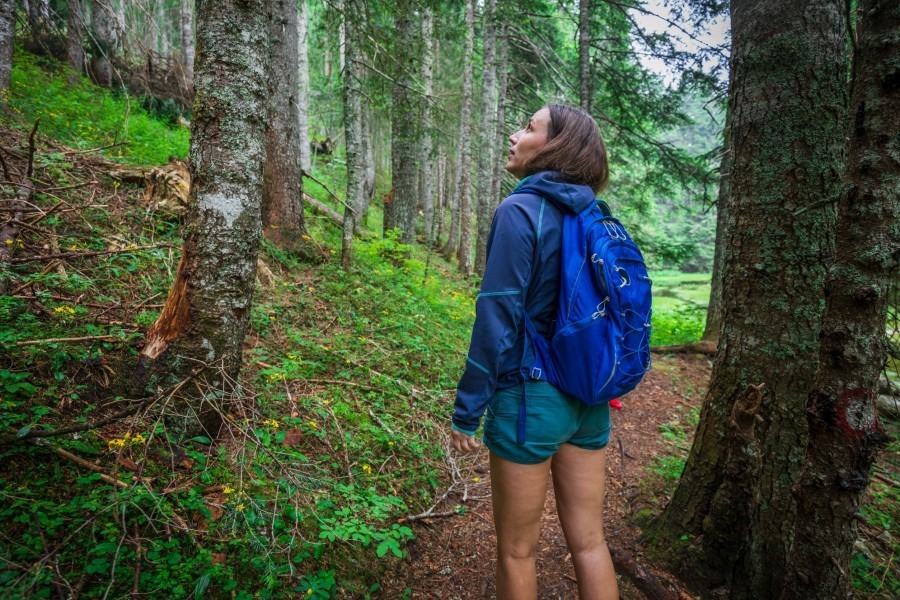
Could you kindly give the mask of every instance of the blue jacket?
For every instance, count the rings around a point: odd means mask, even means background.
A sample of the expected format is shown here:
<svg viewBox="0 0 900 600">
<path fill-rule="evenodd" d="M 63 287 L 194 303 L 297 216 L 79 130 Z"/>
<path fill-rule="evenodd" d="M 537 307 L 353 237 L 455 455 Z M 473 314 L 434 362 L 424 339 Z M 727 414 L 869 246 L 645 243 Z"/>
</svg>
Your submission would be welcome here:
<svg viewBox="0 0 900 600">
<path fill-rule="evenodd" d="M 487 243 L 487 259 L 481 289 L 476 301 L 476 317 L 464 373 L 458 385 L 452 426 L 462 432 L 473 434 L 477 429 L 488 402 L 496 390 L 513 387 L 524 381 L 533 360 L 532 350 L 525 343 L 524 310 L 528 313 L 538 332 L 548 337 L 552 334 L 557 307 L 562 222 L 565 212 L 579 213 L 594 201 L 594 192 L 587 186 L 557 181 L 558 173 L 542 172 L 523 179 L 495 211 Z"/>
</svg>

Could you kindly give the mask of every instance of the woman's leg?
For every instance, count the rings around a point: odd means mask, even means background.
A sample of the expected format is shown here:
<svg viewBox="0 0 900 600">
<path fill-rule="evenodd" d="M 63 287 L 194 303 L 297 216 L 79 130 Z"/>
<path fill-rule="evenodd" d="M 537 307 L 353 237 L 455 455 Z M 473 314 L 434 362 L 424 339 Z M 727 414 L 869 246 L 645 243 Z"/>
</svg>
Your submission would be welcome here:
<svg viewBox="0 0 900 600">
<path fill-rule="evenodd" d="M 498 551 L 496 586 L 498 600 L 528 600 L 537 598 L 535 559 L 550 467 L 550 460 L 534 465 L 520 464 L 505 460 L 491 451 L 490 464 L 493 509 Z"/>
<path fill-rule="evenodd" d="M 603 514 L 606 468 L 606 451 L 583 449 L 565 442 L 552 459 L 552 474 L 558 513 L 574 564 L 581 600 L 618 600 L 616 576 L 604 537 L 603 526 Z"/>
</svg>

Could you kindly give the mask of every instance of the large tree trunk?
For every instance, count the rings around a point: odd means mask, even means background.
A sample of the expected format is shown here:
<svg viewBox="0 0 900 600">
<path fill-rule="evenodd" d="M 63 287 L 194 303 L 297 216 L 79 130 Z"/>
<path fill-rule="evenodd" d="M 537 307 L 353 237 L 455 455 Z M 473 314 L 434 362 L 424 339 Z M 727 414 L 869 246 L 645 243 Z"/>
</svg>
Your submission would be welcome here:
<svg viewBox="0 0 900 600">
<path fill-rule="evenodd" d="M 169 33 L 169 25 L 167 12 L 165 2 L 156 2 L 156 11 L 154 17 L 154 23 L 156 31 L 156 50 L 160 57 L 166 57 L 170 54 Z"/>
<path fill-rule="evenodd" d="M 181 58 L 183 65 L 184 78 L 183 85 L 186 95 L 190 99 L 193 86 L 194 69 L 195 47 L 193 17 L 194 19 L 194 0 L 181 0 L 180 22 L 181 30 Z"/>
<path fill-rule="evenodd" d="M 408 0 L 395 3 L 395 34 L 408 47 L 405 51 L 395 56 L 396 65 L 395 82 L 392 87 L 392 148 L 391 165 L 393 188 L 393 197 L 390 203 L 390 212 L 386 206 L 385 213 L 384 230 L 395 228 L 401 230 L 401 240 L 405 243 L 412 243 L 415 231 L 415 218 L 418 195 L 417 178 L 420 136 L 418 120 L 418 106 L 414 75 L 418 58 L 417 49 L 420 43 L 421 29 L 416 26 L 414 5 Z"/>
<path fill-rule="evenodd" d="M 66 44 L 66 56 L 67 62 L 74 72 L 79 74 L 83 72 L 84 68 L 84 8 L 81 0 L 68 0 L 67 5 L 67 25 L 65 42 Z"/>
<path fill-rule="evenodd" d="M 308 49 L 309 13 L 306 0 L 299 0 L 298 7 L 298 83 L 299 87 L 298 98 L 298 128 L 300 164 L 302 169 L 308 173 L 311 169 L 311 157 L 309 127 L 309 87 L 310 83 Z"/>
<path fill-rule="evenodd" d="M 116 42 L 116 18 L 112 8 L 112 3 L 107 0 L 92 0 L 91 10 L 92 42 L 91 47 L 92 53 L 91 66 L 92 76 L 95 82 L 106 87 L 111 87 L 113 80 L 113 70 L 111 60 L 115 56 Z"/>
<path fill-rule="evenodd" d="M 304 241 L 309 238 L 304 221 L 302 203 L 302 177 L 298 149 L 301 143 L 298 125 L 298 103 L 297 10 L 295 0 L 272 0 L 270 20 L 270 55 L 267 64 L 269 98 L 266 134 L 266 158 L 263 176 L 262 216 L 265 237 L 279 246 L 294 251 L 304 250 L 310 246 Z"/>
<path fill-rule="evenodd" d="M 710 296 L 707 312 L 704 332 L 701 339 L 705 341 L 718 342 L 721 333 L 722 276 L 725 251 L 726 232 L 730 194 L 730 177 L 732 150 L 730 143 L 730 113 L 727 109 L 723 134 L 723 150 L 720 166 L 719 193 L 716 205 L 717 215 L 715 245 Z"/>
<path fill-rule="evenodd" d="M 496 209 L 502 199 L 501 196 L 502 192 L 501 184 L 505 167 L 504 159 L 507 155 L 508 141 L 507 130 L 505 120 L 505 108 L 508 84 L 508 37 L 506 24 L 502 22 L 499 37 L 497 67 L 499 80 L 498 87 L 497 117 L 496 132 L 497 139 L 495 148 L 498 154 L 494 159 L 494 169 L 492 181 L 493 185 L 491 196 L 493 202 L 492 209 Z"/>
<path fill-rule="evenodd" d="M 495 22 L 496 18 L 496 0 L 485 0 L 483 18 L 483 56 L 480 135 L 480 146 L 481 150 L 478 154 L 477 223 L 476 247 L 474 271 L 479 274 L 483 274 L 486 258 L 486 247 L 492 213 L 496 202 L 493 196 L 493 180 L 495 156 L 495 145 L 497 121 L 496 54 Z"/>
<path fill-rule="evenodd" d="M 361 0 L 345 0 L 343 15 L 343 27 L 345 34 L 343 50 L 344 54 L 343 95 L 347 169 L 346 202 L 344 217 L 341 262 L 344 267 L 349 267 L 352 262 L 352 249 L 353 237 L 366 202 L 366 174 L 363 138 L 363 105 L 361 89 L 361 47 L 363 39 L 361 33 L 362 23 L 358 20 L 366 12 Z"/>
<path fill-rule="evenodd" d="M 16 0 L 0 0 L 0 93 L 5 104 L 10 84 L 14 37 Z"/>
<path fill-rule="evenodd" d="M 267 91 L 266 64 L 268 57 L 268 3 L 261 0 L 225 0 L 199 3 L 197 18 L 197 61 L 196 78 L 197 100 L 191 126 L 191 202 L 185 225 L 184 246 L 175 279 L 158 320 L 148 331 L 135 381 L 143 380 L 144 371 L 160 358 L 167 358 L 165 365 L 156 364 L 165 373 L 179 380 L 205 364 L 202 375 L 179 391 L 166 416 L 167 428 L 176 439 L 203 430 L 215 437 L 220 426 L 223 406 L 237 381 L 254 288 L 260 230 L 260 205 Z"/>
<path fill-rule="evenodd" d="M 434 233 L 435 192 L 436 184 L 436 163 L 433 151 L 432 107 L 433 97 L 433 67 L 435 44 L 433 33 L 433 25 L 434 15 L 432 9 L 426 9 L 423 14 L 422 25 L 422 34 L 424 46 L 424 52 L 422 58 L 422 78 L 425 88 L 425 101 L 422 108 L 422 120 L 423 133 L 420 154 L 420 160 L 422 180 L 422 191 L 424 234 L 426 245 L 430 248 L 432 244 Z"/>
<path fill-rule="evenodd" d="M 807 442 L 806 399 L 816 374 L 825 268 L 831 258 L 834 214 L 830 208 L 839 191 L 838 173 L 842 172 L 846 91 L 845 26 L 843 3 L 838 0 L 809 0 L 784 4 L 777 0 L 731 0 L 733 42 L 730 111 L 734 151 L 723 279 L 722 335 L 697 434 L 681 481 L 660 522 L 670 541 L 685 531 L 702 535 L 706 566 L 732 587 L 732 598 L 775 598 L 780 592 L 796 509 L 791 487 L 797 479 Z M 736 399 L 746 397 L 750 385 L 763 385 L 760 407 L 746 406 L 760 421 L 750 433 L 742 429 L 744 407 L 735 408 Z M 752 459 L 758 447 L 758 463 Z"/>
<path fill-rule="evenodd" d="M 856 74 L 853 91 L 846 193 L 839 202 L 835 260 L 828 273 L 818 373 L 808 401 L 809 439 L 803 473 L 796 487 L 799 517 L 782 599 L 841 598 L 850 597 L 851 556 L 857 533 L 857 514 L 877 452 L 888 440 L 877 416 L 878 378 L 886 357 L 886 321 L 889 294 L 900 259 L 900 118 L 900 12 L 895 0 L 863 0 L 859 7 L 858 47 L 854 58 Z"/>
<path fill-rule="evenodd" d="M 464 71 L 462 104 L 460 114 L 460 134 L 458 167 L 456 191 L 458 197 L 460 238 L 457 253 L 459 271 L 467 277 L 471 276 L 473 271 L 471 240 L 471 215 L 470 198 L 471 176 L 471 111 L 473 80 L 472 65 L 475 20 L 474 15 L 474 0 L 466 0 L 466 30 L 465 53 L 463 64 Z"/>
<path fill-rule="evenodd" d="M 591 112 L 591 89 L 590 74 L 591 70 L 590 59 L 590 0 L 579 0 L 578 45 L 579 43 L 579 102 L 582 109 L 589 113 Z"/>
</svg>

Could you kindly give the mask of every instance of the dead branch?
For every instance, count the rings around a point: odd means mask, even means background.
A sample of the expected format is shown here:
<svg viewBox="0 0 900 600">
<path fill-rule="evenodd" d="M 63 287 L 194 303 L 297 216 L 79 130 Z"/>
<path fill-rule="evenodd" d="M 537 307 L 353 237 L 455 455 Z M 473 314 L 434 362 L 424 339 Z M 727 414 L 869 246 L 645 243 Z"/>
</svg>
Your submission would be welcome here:
<svg viewBox="0 0 900 600">
<path fill-rule="evenodd" d="M 106 255 L 129 253 L 145 250 L 163 248 L 174 248 L 174 245 L 167 243 L 156 244 L 115 250 L 98 251 L 74 252 L 76 251 L 57 254 L 39 255 L 28 257 L 24 257 L 10 260 L 10 264 L 21 264 L 31 262 L 54 259 L 60 259 L 81 258 Z"/>
<path fill-rule="evenodd" d="M 677 596 L 671 592 L 656 579 L 652 574 L 639 564 L 625 551 L 615 546 L 608 544 L 610 554 L 617 572 L 628 577 L 643 594 L 650 600 L 677 600 Z"/>
<path fill-rule="evenodd" d="M 312 208 L 316 212 L 322 214 L 328 218 L 339 227 L 343 228 L 343 217 L 333 209 L 322 203 L 305 193 L 303 194 L 304 202 Z"/>
<path fill-rule="evenodd" d="M 64 338 L 51 338 L 35 340 L 19 341 L 12 344 L 16 346 L 38 345 L 47 343 L 70 342 L 74 342 L 94 340 L 99 340 L 113 342 L 123 342 L 128 341 L 111 335 L 99 335 L 95 336 L 88 336 Z"/>
<path fill-rule="evenodd" d="M 717 349 L 717 343 L 709 341 L 700 341 L 688 344 L 665 346 L 650 346 L 651 352 L 665 354 L 686 354 L 697 353 L 709 356 L 715 356 Z"/>
<path fill-rule="evenodd" d="M 107 474 L 102 467 L 79 457 L 61 448 L 54 448 L 54 452 L 58 455 L 78 464 L 93 471 L 98 473 L 103 480 L 116 486 L 124 488 L 130 487 L 130 484 L 113 477 Z"/>
</svg>

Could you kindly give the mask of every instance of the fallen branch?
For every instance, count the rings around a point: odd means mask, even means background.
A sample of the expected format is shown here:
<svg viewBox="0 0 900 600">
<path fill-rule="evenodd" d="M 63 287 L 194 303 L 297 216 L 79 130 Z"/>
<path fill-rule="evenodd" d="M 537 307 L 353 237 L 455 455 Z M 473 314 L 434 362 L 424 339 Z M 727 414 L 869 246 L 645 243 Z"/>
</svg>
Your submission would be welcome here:
<svg viewBox="0 0 900 600">
<path fill-rule="evenodd" d="M 609 551 L 616 570 L 619 574 L 627 576 L 644 595 L 650 600 L 677 600 L 677 596 L 671 592 L 656 579 L 652 574 L 639 564 L 625 551 L 608 543 Z"/>
<path fill-rule="evenodd" d="M 310 206 L 315 211 L 327 217 L 339 227 L 343 228 L 343 217 L 333 209 L 304 193 L 304 202 Z"/>
<path fill-rule="evenodd" d="M 90 336 L 63 338 L 51 338 L 34 340 L 20 341 L 13 343 L 14 346 L 39 345 L 47 343 L 70 342 L 74 342 L 94 340 L 98 340 L 114 342 L 125 342 L 126 340 L 110 335 L 100 335 L 96 336 Z"/>
<path fill-rule="evenodd" d="M 124 488 L 130 487 L 130 484 L 106 474 L 103 468 L 64 450 L 60 448 L 54 448 L 54 452 L 58 455 L 98 473 L 103 480 L 116 486 Z"/>
<path fill-rule="evenodd" d="M 80 258 L 96 256 L 127 253 L 131 253 L 143 250 L 163 248 L 175 248 L 175 245 L 167 243 L 161 243 L 150 245 L 114 250 L 79 252 L 69 252 L 56 254 L 40 255 L 15 259 L 8 261 L 12 264 L 19 264 L 44 260 L 57 259 Z"/>
</svg>

